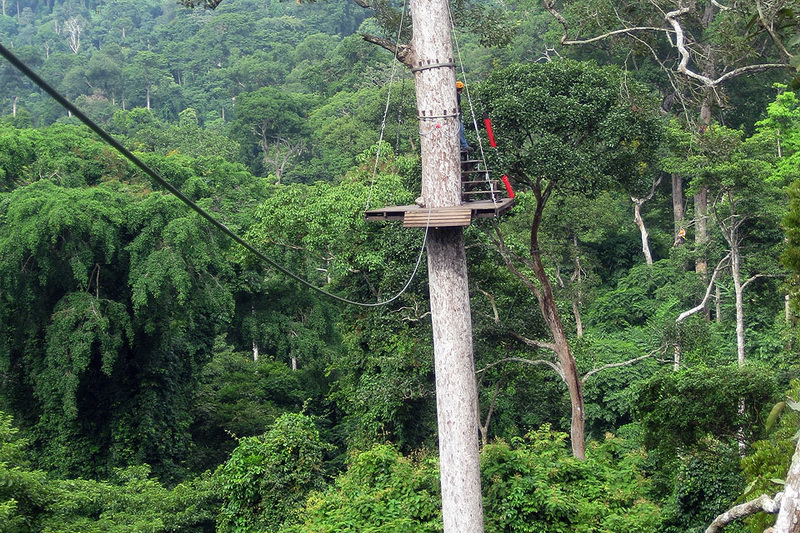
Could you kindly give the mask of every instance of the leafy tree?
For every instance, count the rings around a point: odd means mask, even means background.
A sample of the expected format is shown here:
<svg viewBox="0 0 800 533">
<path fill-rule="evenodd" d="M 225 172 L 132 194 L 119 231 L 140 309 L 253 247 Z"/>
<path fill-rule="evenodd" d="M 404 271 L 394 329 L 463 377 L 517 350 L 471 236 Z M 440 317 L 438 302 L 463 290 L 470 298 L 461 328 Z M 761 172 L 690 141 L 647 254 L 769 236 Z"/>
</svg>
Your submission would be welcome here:
<svg viewBox="0 0 800 533">
<path fill-rule="evenodd" d="M 565 444 L 567 434 L 553 431 L 547 425 L 511 442 L 499 441 L 484 448 L 482 452 L 482 468 L 487 532 L 516 531 L 524 532 L 613 531 L 657 531 L 659 508 L 645 496 L 648 484 L 642 471 L 643 455 L 640 451 L 630 449 L 624 441 L 609 434 L 604 441 L 588 448 L 585 462 L 580 461 L 570 455 Z"/>
<path fill-rule="evenodd" d="M 312 419 L 306 415 L 294 414 L 285 414 L 278 418 L 268 432 L 261 436 L 242 438 L 228 461 L 218 469 L 215 475 L 223 502 L 222 510 L 218 516 L 218 531 L 260 531 L 279 528 L 281 524 L 293 522 L 299 505 L 310 491 L 321 486 L 322 478 L 323 455 L 328 447 L 322 442 Z"/>
<path fill-rule="evenodd" d="M 482 96 L 499 132 L 500 159 L 495 165 L 508 170 L 510 176 L 531 190 L 533 200 L 528 243 L 513 248 L 506 244 L 500 226 L 496 226 L 495 242 L 506 265 L 535 296 L 553 342 L 531 341 L 530 345 L 545 348 L 555 353 L 557 362 L 550 365 L 557 367 L 569 390 L 572 409 L 571 431 L 573 451 L 578 458 L 584 455 L 584 410 L 582 388 L 567 336 L 554 296 L 551 282 L 542 260 L 539 237 L 544 211 L 551 197 L 564 189 L 590 194 L 613 187 L 635 190 L 650 173 L 659 140 L 659 124 L 641 88 L 624 80 L 618 71 L 570 61 L 553 61 L 544 64 L 518 65 L 494 73 L 482 88 Z"/>
<path fill-rule="evenodd" d="M 244 353 L 232 352 L 230 348 L 216 345 L 213 359 L 206 364 L 201 375 L 192 408 L 194 419 L 191 429 L 195 448 L 190 458 L 195 470 L 200 471 L 214 467 L 224 462 L 236 445 L 236 439 L 263 434 L 285 412 L 298 410 L 306 399 L 298 375 L 285 364 L 264 358 L 254 361 Z"/>
<path fill-rule="evenodd" d="M 697 367 L 675 372 L 661 372 L 639 386 L 636 414 L 645 431 L 645 444 L 649 447 L 672 451 L 699 446 L 708 435 L 720 440 L 735 439 L 744 428 L 746 441 L 752 442 L 760 430 L 756 423 L 766 406 L 770 406 L 775 397 L 776 385 L 773 377 L 757 366 L 728 365 L 712 368 Z M 740 411 L 742 397 L 744 401 L 745 411 Z"/>
<path fill-rule="evenodd" d="M 237 99 L 237 116 L 231 126 L 232 135 L 240 144 L 247 163 L 254 173 L 273 174 L 276 183 L 280 183 L 283 176 L 289 169 L 288 165 L 304 150 L 302 138 L 305 128 L 305 119 L 310 100 L 302 96 L 284 92 L 270 87 L 264 87 L 253 93 L 239 95 Z"/>
<path fill-rule="evenodd" d="M 304 533 L 345 530 L 405 533 L 425 532 L 430 533 L 441 531 L 441 525 L 438 468 L 435 460 L 424 455 L 416 459 L 405 458 L 391 445 L 376 445 L 367 451 L 354 454 L 345 473 L 337 478 L 333 486 L 322 492 L 315 492 L 310 495 L 302 512 L 302 522 L 280 529 L 281 533 Z"/>
</svg>

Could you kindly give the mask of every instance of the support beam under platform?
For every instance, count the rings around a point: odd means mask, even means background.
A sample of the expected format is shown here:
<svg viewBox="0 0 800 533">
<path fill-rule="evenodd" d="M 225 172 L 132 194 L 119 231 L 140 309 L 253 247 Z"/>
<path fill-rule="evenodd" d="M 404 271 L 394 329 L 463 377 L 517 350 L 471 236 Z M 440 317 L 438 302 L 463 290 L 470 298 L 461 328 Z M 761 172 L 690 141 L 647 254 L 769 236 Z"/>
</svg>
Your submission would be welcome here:
<svg viewBox="0 0 800 533">
<path fill-rule="evenodd" d="M 405 227 L 459 227 L 468 226 L 473 218 L 498 218 L 510 209 L 516 201 L 511 198 L 503 198 L 496 201 L 489 200 L 469 201 L 459 206 L 429 209 L 415 205 L 393 206 L 370 210 L 365 213 L 366 221 L 391 221 L 402 220 Z"/>
</svg>

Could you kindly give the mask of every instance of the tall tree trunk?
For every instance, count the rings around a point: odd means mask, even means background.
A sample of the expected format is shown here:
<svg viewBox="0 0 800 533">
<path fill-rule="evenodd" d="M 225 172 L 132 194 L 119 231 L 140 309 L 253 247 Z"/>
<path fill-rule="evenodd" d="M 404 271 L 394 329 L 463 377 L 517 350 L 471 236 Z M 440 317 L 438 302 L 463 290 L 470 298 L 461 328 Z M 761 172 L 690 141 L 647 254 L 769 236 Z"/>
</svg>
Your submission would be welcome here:
<svg viewBox="0 0 800 533">
<path fill-rule="evenodd" d="M 684 227 L 684 216 L 685 218 L 683 191 L 683 181 L 681 176 L 677 174 L 672 174 L 671 177 L 674 230 L 674 238 L 677 241 L 679 231 Z"/>
<path fill-rule="evenodd" d="M 695 211 L 694 215 L 695 229 L 695 243 L 697 254 L 695 261 L 695 271 L 704 279 L 706 279 L 707 271 L 706 245 L 708 241 L 707 224 L 707 195 L 708 189 L 703 186 L 700 191 L 694 195 L 694 207 Z"/>
<path fill-rule="evenodd" d="M 743 288 L 741 280 L 741 254 L 738 241 L 738 233 L 735 228 L 736 221 L 731 231 L 731 272 L 734 285 L 735 299 L 736 321 L 737 359 L 739 366 L 744 366 L 745 362 L 745 331 L 744 320 L 743 297 Z"/>
<path fill-rule="evenodd" d="M 530 245 L 532 269 L 535 276 L 540 285 L 539 290 L 535 293 L 544 319 L 553 338 L 554 349 L 563 373 L 562 378 L 567 386 L 570 398 L 571 410 L 570 437 L 573 455 L 580 460 L 585 460 L 585 427 L 584 400 L 581 381 L 558 310 L 553 293 L 551 282 L 542 262 L 538 239 L 538 234 L 543 210 L 551 190 L 541 191 L 541 181 L 533 188 L 537 203 L 531 228 Z"/>
<path fill-rule="evenodd" d="M 478 406 L 472 340 L 472 330 L 466 259 L 462 227 L 430 229 L 427 245 L 430 301 L 433 331 L 443 524 L 445 533 L 483 533 L 483 514 L 480 481 Z M 412 0 L 410 5 L 413 27 L 413 47 L 418 114 L 421 118 L 422 194 L 425 205 L 430 208 L 457 206 L 461 201 L 461 188 L 457 109 L 449 8 L 447 0 Z"/>
<path fill-rule="evenodd" d="M 656 188 L 660 185 L 662 178 L 660 174 L 657 178 L 653 179 L 650 191 L 646 196 L 639 198 L 632 196 L 630 197 L 634 204 L 634 216 L 635 222 L 640 231 L 643 252 L 645 259 L 647 265 L 652 266 L 653 262 L 648 239 L 649 236 L 643 219 L 641 215 L 641 209 L 644 204 L 645 203 L 653 198 Z"/>
</svg>

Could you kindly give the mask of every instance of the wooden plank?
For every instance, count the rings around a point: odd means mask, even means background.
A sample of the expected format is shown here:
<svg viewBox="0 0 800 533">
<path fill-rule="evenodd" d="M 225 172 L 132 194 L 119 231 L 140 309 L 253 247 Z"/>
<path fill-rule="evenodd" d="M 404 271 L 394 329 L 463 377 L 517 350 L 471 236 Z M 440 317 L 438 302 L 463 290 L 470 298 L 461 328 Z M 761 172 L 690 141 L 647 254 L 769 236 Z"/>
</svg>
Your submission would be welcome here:
<svg viewBox="0 0 800 533">
<path fill-rule="evenodd" d="M 430 226 L 435 227 L 468 226 L 471 218 L 498 218 L 511 209 L 515 203 L 515 199 L 505 198 L 499 198 L 494 201 L 490 199 L 469 201 L 460 206 L 438 209 L 434 209 L 430 217 Z M 379 209 L 370 210 L 365 213 L 365 219 L 369 221 L 393 221 L 404 220 L 404 227 L 425 227 L 429 224 L 428 210 L 415 205 L 406 205 L 402 206 L 389 206 Z"/>
<path fill-rule="evenodd" d="M 470 224 L 472 216 L 472 210 L 467 206 L 458 206 L 445 208 L 421 209 L 414 211 L 407 212 L 404 219 L 404 227 L 464 227 Z"/>
</svg>

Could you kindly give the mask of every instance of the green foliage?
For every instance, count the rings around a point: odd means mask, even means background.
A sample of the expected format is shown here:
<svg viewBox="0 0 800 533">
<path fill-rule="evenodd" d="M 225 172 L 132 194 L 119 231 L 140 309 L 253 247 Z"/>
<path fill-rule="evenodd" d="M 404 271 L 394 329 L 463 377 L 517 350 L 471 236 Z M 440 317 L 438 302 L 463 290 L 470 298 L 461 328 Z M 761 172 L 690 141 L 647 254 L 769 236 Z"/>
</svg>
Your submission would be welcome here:
<svg viewBox="0 0 800 533">
<path fill-rule="evenodd" d="M 592 532 L 617 531 L 655 532 L 659 515 L 659 508 L 645 497 L 647 483 L 641 471 L 643 453 L 628 448 L 624 441 L 609 434 L 603 442 L 589 447 L 586 460 L 582 462 L 572 457 L 565 443 L 567 434 L 551 431 L 547 425 L 521 438 L 514 439 L 511 444 L 500 441 L 485 447 L 481 456 L 483 477 L 485 518 L 487 533 L 502 532 Z"/>
<path fill-rule="evenodd" d="M 786 478 L 796 446 L 795 438 L 797 434 L 800 417 L 796 408 L 791 409 L 786 406 L 790 403 L 797 405 L 791 398 L 797 397 L 799 382 L 793 381 L 791 390 L 787 391 L 787 400 L 775 405 L 767 422 L 766 437 L 753 443 L 750 452 L 741 462 L 742 470 L 747 486 L 739 500 L 745 501 L 755 498 L 763 494 L 772 495 L 782 490 L 782 484 Z M 775 515 L 760 513 L 751 517 L 747 520 L 750 531 L 760 533 L 775 523 Z"/>
<path fill-rule="evenodd" d="M 651 265 L 641 264 L 633 267 L 618 282 L 614 289 L 606 291 L 593 302 L 590 311 L 586 313 L 587 322 L 605 331 L 618 331 L 633 327 L 640 327 L 659 320 L 664 316 L 676 315 L 692 300 L 680 298 L 689 295 L 696 295 L 704 288 L 694 275 L 687 273 L 668 260 L 662 260 Z"/>
<path fill-rule="evenodd" d="M 376 445 L 368 451 L 354 454 L 346 471 L 336 479 L 335 484 L 323 492 L 311 493 L 302 514 L 302 523 L 280 529 L 281 533 L 318 533 L 336 531 L 354 531 L 376 533 L 433 533 L 441 530 L 440 503 L 437 461 L 424 455 L 415 460 L 404 457 L 391 445 Z"/>
<path fill-rule="evenodd" d="M 756 422 L 760 419 L 763 411 L 775 399 L 776 385 L 773 377 L 761 367 L 750 365 L 743 367 L 732 365 L 711 368 L 697 367 L 682 370 L 661 372 L 639 386 L 636 414 L 645 431 L 645 444 L 650 448 L 674 451 L 700 446 L 709 435 L 716 439 L 734 439 L 742 433 L 746 441 L 751 441 L 761 432 Z M 743 401 L 744 411 L 739 411 Z"/>
<path fill-rule="evenodd" d="M 172 531 L 209 532 L 213 523 L 213 509 L 217 502 L 208 475 L 168 489 L 149 477 L 149 467 L 143 466 L 115 471 L 113 481 L 102 482 L 80 479 L 52 479 L 43 472 L 31 470 L 26 460 L 27 443 L 17 437 L 17 430 L 12 426 L 10 417 L 0 412 L 0 515 L 4 520 L 0 524 L 0 531 L 7 533 L 38 531 L 50 533 L 83 532 L 132 533 L 146 531 L 157 533 Z"/>
<path fill-rule="evenodd" d="M 191 428 L 194 446 L 190 459 L 195 471 L 213 468 L 223 462 L 236 446 L 237 438 L 263 434 L 282 413 L 299 410 L 306 398 L 300 382 L 299 372 L 292 372 L 287 365 L 262 357 L 256 362 L 245 353 L 234 352 L 228 347 L 217 345 L 213 359 L 206 364 L 201 374 L 192 409 L 194 421 Z"/>
<path fill-rule="evenodd" d="M 261 436 L 242 438 L 228 461 L 217 470 L 215 474 L 223 504 L 217 519 L 219 532 L 238 532 L 274 530 L 284 523 L 293 521 L 298 507 L 305 499 L 308 492 L 321 486 L 323 456 L 328 446 L 322 442 L 312 419 L 308 416 L 297 414 L 285 414 L 278 418 L 268 432 Z"/>
<path fill-rule="evenodd" d="M 740 457 L 737 443 L 725 444 L 710 438 L 704 441 L 699 448 L 685 451 L 677 462 L 663 455 L 665 470 L 673 469 L 672 491 L 663 505 L 659 531 L 666 533 L 702 533 L 714 518 L 732 506 L 743 490 L 743 478 L 739 468 Z M 738 524 L 732 524 L 724 529 L 733 532 L 740 531 Z"/>
<path fill-rule="evenodd" d="M 494 72 L 481 87 L 481 95 L 496 126 L 498 144 L 502 151 L 501 165 L 523 183 L 543 178 L 560 188 L 592 194 L 615 185 L 632 192 L 640 190 L 655 170 L 654 161 L 660 142 L 660 124 L 644 88 L 625 78 L 619 70 L 566 60 L 556 60 L 551 62 L 516 65 Z"/>
</svg>

